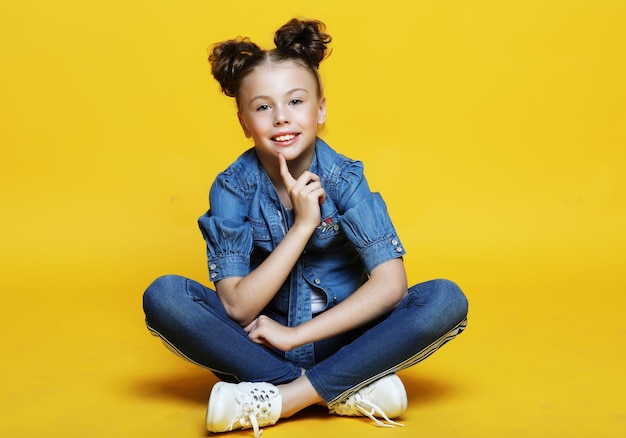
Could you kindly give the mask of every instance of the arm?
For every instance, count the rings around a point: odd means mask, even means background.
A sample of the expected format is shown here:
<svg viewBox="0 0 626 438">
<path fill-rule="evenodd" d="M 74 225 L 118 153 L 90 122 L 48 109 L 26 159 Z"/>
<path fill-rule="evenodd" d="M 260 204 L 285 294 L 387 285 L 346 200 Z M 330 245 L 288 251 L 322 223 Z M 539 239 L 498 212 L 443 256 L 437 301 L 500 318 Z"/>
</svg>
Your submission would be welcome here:
<svg viewBox="0 0 626 438">
<path fill-rule="evenodd" d="M 244 327 L 251 323 L 271 300 L 288 277 L 296 262 L 300 256 L 313 232 L 319 224 L 321 219 L 319 205 L 324 202 L 325 194 L 318 176 L 305 171 L 296 181 L 289 172 L 285 158 L 279 154 L 280 173 L 284 186 L 276 189 L 286 190 L 295 212 L 295 222 L 282 240 L 271 254 L 253 271 L 244 277 L 234 277 L 223 279 L 216 283 L 216 291 L 228 315 L 234 320 Z"/>
<path fill-rule="evenodd" d="M 341 190 L 343 215 L 341 221 L 343 230 L 359 252 L 371 278 L 344 301 L 298 327 L 290 328 L 281 326 L 262 316 L 245 328 L 256 342 L 271 345 L 285 351 L 308 342 L 312 342 L 350 330 L 369 322 L 387 313 L 394 308 L 407 293 L 408 289 L 406 275 L 401 257 L 404 251 L 388 214 L 386 206 L 380 195 L 376 193 L 371 193 L 363 175 L 362 167 L 357 164 L 342 169 L 342 174 L 349 187 L 357 187 L 357 191 Z"/>
<path fill-rule="evenodd" d="M 396 258 L 388 261 L 374 268 L 368 281 L 343 302 L 299 326 L 292 328 L 282 326 L 267 317 L 261 316 L 246 328 L 251 338 L 256 342 L 269 345 L 287 351 L 310 342 L 314 342 L 343 333 L 363 325 L 393 310 L 407 293 L 408 288 L 405 269 L 401 258 Z"/>
<path fill-rule="evenodd" d="M 288 232 L 276 248 L 261 265 L 244 277 L 234 277 L 223 279 L 216 283 L 216 292 L 229 317 L 244 327 L 252 321 L 271 300 L 285 281 L 303 250 L 312 232 L 294 225 Z"/>
</svg>

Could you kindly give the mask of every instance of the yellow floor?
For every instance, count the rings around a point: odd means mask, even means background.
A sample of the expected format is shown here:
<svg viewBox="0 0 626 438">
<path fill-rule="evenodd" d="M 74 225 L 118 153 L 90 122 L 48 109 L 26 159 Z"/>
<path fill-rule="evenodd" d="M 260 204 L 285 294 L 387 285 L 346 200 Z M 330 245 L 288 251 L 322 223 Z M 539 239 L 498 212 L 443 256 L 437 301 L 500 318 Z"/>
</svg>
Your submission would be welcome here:
<svg viewBox="0 0 626 438">
<path fill-rule="evenodd" d="M 589 262 L 594 265 L 570 265 L 566 271 L 547 262 L 533 262 L 534 254 L 512 257 L 503 253 L 461 261 L 463 284 L 471 300 L 470 325 L 465 333 L 428 360 L 401 374 L 409 395 L 410 407 L 402 419 L 406 428 L 382 431 L 364 419 L 334 418 L 315 408 L 264 432 L 267 437 L 367 436 L 508 437 L 622 437 L 626 435 L 624 360 L 623 298 L 618 299 L 626 286 L 617 264 L 601 257 Z M 2 409 L 1 435 L 9 437 L 57 436 L 62 437 L 195 437 L 204 436 L 203 419 L 208 393 L 216 379 L 208 372 L 188 364 L 167 352 L 143 327 L 140 300 L 141 290 L 160 267 L 118 276 L 113 265 L 90 254 L 91 270 L 81 261 L 75 272 L 57 271 L 57 266 L 47 266 L 35 275 L 23 272 L 23 280 L 5 289 L 3 309 Z M 239 431 L 232 436 L 249 436 Z"/>
<path fill-rule="evenodd" d="M 141 292 L 158 274 L 175 273 L 203 281 L 207 278 L 203 243 L 194 221 L 205 209 L 210 180 L 246 147 L 230 101 L 221 96 L 207 69 L 206 48 L 212 42 L 245 33 L 267 46 L 274 30 L 294 15 L 324 19 L 333 37 L 333 55 L 322 64 L 329 114 L 322 136 L 341 152 L 364 161 L 371 186 L 383 194 L 408 253 L 405 261 L 411 283 L 443 276 L 457 281 L 471 300 L 467 332 L 420 365 L 400 373 L 409 393 L 409 409 L 402 418 L 405 428 L 380 429 L 365 419 L 332 417 L 315 407 L 265 430 L 263 437 L 626 437 L 626 333 L 624 328 L 626 239 L 626 64 L 624 57 L 626 6 L 622 1 L 573 0 L 567 2 L 478 0 L 471 2 L 393 1 L 367 8 L 362 1 L 319 1 L 288 7 L 286 2 L 241 0 L 236 6 L 196 0 L 177 2 L 111 0 L 102 2 L 32 0 L 0 3 L 0 333 L 2 340 L 0 375 L 0 437 L 205 437 L 204 412 L 214 376 L 172 355 L 144 328 Z M 248 430 L 225 436 L 252 436 Z"/>
</svg>

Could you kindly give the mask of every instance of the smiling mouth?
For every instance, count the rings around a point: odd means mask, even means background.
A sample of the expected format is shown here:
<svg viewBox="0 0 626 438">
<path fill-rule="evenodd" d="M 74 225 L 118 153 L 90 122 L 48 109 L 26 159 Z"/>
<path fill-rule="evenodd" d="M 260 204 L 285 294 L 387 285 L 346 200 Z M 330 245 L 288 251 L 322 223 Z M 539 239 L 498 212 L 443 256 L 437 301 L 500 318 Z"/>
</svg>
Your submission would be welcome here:
<svg viewBox="0 0 626 438">
<path fill-rule="evenodd" d="M 300 134 L 287 134 L 285 135 L 276 136 L 271 139 L 278 142 L 288 142 L 292 140 L 298 136 Z"/>
</svg>

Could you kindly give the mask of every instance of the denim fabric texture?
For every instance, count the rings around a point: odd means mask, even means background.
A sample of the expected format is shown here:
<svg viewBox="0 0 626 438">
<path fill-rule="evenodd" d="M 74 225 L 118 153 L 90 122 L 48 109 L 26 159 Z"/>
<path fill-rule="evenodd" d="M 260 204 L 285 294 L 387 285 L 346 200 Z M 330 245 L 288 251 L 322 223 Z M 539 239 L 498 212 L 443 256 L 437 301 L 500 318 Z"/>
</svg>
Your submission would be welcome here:
<svg viewBox="0 0 626 438">
<path fill-rule="evenodd" d="M 367 278 L 367 273 L 381 263 L 406 254 L 389 216 L 385 204 L 380 194 L 371 192 L 364 176 L 362 163 L 351 160 L 335 152 L 322 139 L 317 139 L 315 152 L 310 171 L 318 175 L 327 194 L 326 200 L 321 206 L 322 221 L 309 241 L 304 252 L 294 267 L 291 275 L 263 313 L 288 326 L 298 326 L 311 318 L 311 295 L 313 288 L 326 296 L 326 310 L 340 303 L 356 290 Z M 210 191 L 210 210 L 198 219 L 199 225 L 207 244 L 207 255 L 210 280 L 214 282 L 231 276 L 243 277 L 260 265 L 281 241 L 294 221 L 293 213 L 283 207 L 269 178 L 258 160 L 253 148 L 243 154 L 226 170 L 217 177 Z M 316 362 L 312 344 L 308 344 L 288 352 L 287 356 L 290 361 L 303 368 L 309 368 Z"/>
<path fill-rule="evenodd" d="M 314 344 L 315 357 L 318 363 L 307 369 L 306 374 L 316 390 L 330 407 L 379 378 L 409 367 L 428 357 L 444 344 L 464 330 L 468 306 L 466 298 L 456 284 L 446 280 L 433 280 L 410 287 L 408 294 L 391 314 L 355 331 Z M 211 370 L 220 379 L 229 382 L 267 382 L 277 385 L 291 382 L 301 375 L 302 367 L 288 360 L 283 352 L 271 350 L 251 341 L 244 329 L 229 318 L 215 292 L 197 282 L 180 276 L 168 275 L 156 279 L 144 293 L 144 306 L 148 327 L 153 334 L 159 336 L 168 348 L 183 358 Z"/>
<path fill-rule="evenodd" d="M 221 379 L 227 381 L 263 381 L 275 384 L 287 383 L 298 377 L 304 370 L 318 393 L 331 406 L 376 379 L 410 366 L 427 357 L 465 328 L 468 302 L 456 284 L 446 280 L 435 280 L 410 287 L 408 294 L 393 312 L 356 330 L 286 352 L 274 351 L 252 342 L 243 328 L 229 318 L 213 290 L 187 278 L 169 275 L 157 279 L 144 293 L 144 307 L 148 328 L 176 353 L 186 359 L 211 370 Z M 326 297 L 325 311 L 343 301 L 367 281 L 368 273 L 380 264 L 406 254 L 389 216 L 385 204 L 380 194 L 371 192 L 364 176 L 362 163 L 347 158 L 335 152 L 318 138 L 310 171 L 319 176 L 328 197 L 321 207 L 321 221 L 285 283 L 262 313 L 287 326 L 297 326 L 316 316 L 311 312 L 311 293 L 316 292 Z M 207 246 L 209 277 L 213 283 L 232 276 L 243 277 L 259 266 L 280 242 L 294 221 L 293 213 L 283 207 L 270 180 L 257 158 L 254 149 L 249 149 L 217 177 L 210 191 L 210 209 L 198 221 Z"/>
</svg>

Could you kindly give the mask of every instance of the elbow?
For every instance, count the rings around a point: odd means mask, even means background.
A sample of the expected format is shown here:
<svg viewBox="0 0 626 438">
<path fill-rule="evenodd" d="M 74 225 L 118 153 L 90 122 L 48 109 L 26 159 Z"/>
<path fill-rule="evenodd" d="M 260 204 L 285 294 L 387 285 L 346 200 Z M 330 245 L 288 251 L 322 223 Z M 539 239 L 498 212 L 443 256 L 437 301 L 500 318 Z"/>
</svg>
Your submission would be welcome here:
<svg viewBox="0 0 626 438">
<path fill-rule="evenodd" d="M 240 305 L 236 306 L 231 306 L 227 304 L 222 303 L 224 307 L 226 313 L 229 318 L 235 322 L 240 326 L 244 328 L 246 327 L 254 320 L 255 316 L 250 315 L 250 313 L 245 311 L 247 309 L 242 309 Z"/>
<path fill-rule="evenodd" d="M 243 299 L 242 294 L 238 288 L 241 278 L 236 278 L 234 277 L 221 280 L 216 284 L 216 290 L 217 296 L 222 305 L 227 316 L 232 320 L 242 327 L 247 327 L 257 316 L 247 303 L 249 303 L 249 300 Z"/>
<path fill-rule="evenodd" d="M 392 307 L 394 308 L 398 306 L 403 299 L 407 296 L 408 292 L 408 282 L 405 276 L 404 279 L 398 279 L 390 290 L 390 298 L 392 301 Z"/>
<path fill-rule="evenodd" d="M 408 282 L 402 259 L 397 258 L 381 265 L 381 269 L 376 269 L 373 273 L 372 278 L 376 278 L 379 283 L 386 291 L 387 303 L 390 309 L 394 309 L 408 294 Z"/>
</svg>

